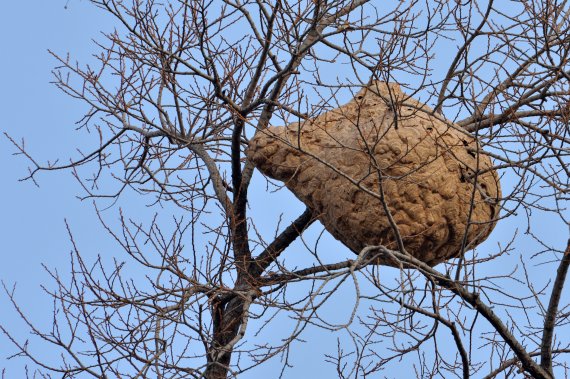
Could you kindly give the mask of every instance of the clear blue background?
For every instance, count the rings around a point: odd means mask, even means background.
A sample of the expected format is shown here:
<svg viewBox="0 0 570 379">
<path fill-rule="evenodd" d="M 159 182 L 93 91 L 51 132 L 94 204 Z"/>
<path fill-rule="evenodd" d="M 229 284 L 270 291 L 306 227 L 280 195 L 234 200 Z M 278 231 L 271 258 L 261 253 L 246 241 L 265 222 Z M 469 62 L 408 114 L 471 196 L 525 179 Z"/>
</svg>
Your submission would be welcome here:
<svg viewBox="0 0 570 379">
<path fill-rule="evenodd" d="M 75 60 L 87 59 L 94 51 L 91 39 L 98 36 L 101 30 L 112 30 L 111 21 L 87 1 L 73 0 L 65 10 L 67 0 L 34 0 L 30 1 L 3 1 L 0 13 L 0 39 L 2 52 L 0 56 L 0 130 L 19 140 L 25 138 L 27 148 L 39 161 L 76 156 L 73 145 L 82 145 L 73 131 L 75 123 L 86 109 L 82 105 L 62 93 L 51 83 L 51 71 L 57 62 L 48 54 L 48 49 L 61 54 L 72 52 Z M 10 287 L 16 283 L 16 294 L 23 311 L 30 315 L 32 320 L 47 328 L 51 325 L 50 312 L 53 303 L 42 291 L 40 284 L 52 283 L 40 264 L 59 269 L 65 274 L 69 265 L 70 242 L 66 234 L 64 219 L 68 220 L 77 233 L 77 239 L 86 253 L 97 253 L 111 247 L 109 239 L 101 232 L 90 203 L 79 201 L 76 197 L 80 192 L 80 187 L 69 171 L 52 172 L 38 176 L 39 189 L 32 181 L 18 182 L 27 172 L 29 164 L 23 157 L 12 156 L 16 150 L 3 134 L 0 140 L 0 163 L 3 168 L 0 191 L 0 241 L 0 279 Z M 7 367 L 7 378 L 23 378 L 23 360 L 5 360 L 14 350 L 2 335 L 0 339 L 0 368 Z M 0 322 L 21 338 L 26 337 L 25 328 L 9 304 L 5 295 L 0 297 Z M 46 356 L 53 353 L 49 346 L 43 346 L 39 351 Z"/>
</svg>

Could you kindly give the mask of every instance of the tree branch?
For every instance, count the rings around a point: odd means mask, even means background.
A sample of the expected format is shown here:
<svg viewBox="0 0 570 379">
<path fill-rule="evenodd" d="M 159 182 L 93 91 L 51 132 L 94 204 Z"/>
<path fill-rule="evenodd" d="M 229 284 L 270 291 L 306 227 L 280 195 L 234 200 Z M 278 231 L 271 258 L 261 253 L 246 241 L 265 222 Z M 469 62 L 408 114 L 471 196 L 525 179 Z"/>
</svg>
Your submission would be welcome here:
<svg viewBox="0 0 570 379">
<path fill-rule="evenodd" d="M 259 277 L 267 267 L 276 260 L 279 255 L 307 228 L 316 220 L 311 209 L 307 208 L 304 212 L 283 231 L 252 263 L 250 267 L 250 272 L 253 277 Z"/>
<path fill-rule="evenodd" d="M 545 316 L 543 335 L 541 343 L 541 367 L 548 372 L 554 378 L 552 364 L 552 343 L 557 312 L 566 277 L 570 263 L 570 240 L 568 240 L 567 246 L 559 265 L 551 294 L 547 312 Z"/>
</svg>

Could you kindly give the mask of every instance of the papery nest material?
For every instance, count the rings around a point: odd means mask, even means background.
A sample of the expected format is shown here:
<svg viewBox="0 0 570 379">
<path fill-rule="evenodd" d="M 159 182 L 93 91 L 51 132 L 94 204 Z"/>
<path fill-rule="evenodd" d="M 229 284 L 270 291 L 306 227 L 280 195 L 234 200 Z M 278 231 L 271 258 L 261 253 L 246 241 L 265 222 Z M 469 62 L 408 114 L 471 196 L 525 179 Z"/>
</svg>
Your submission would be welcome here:
<svg viewBox="0 0 570 379">
<path fill-rule="evenodd" d="M 490 159 L 481 149 L 475 138 L 459 127 L 437 115 L 426 105 L 405 95 L 397 84 L 375 81 L 363 89 L 347 104 L 303 122 L 280 127 L 271 127 L 258 131 L 250 141 L 247 156 L 264 175 L 282 181 L 304 203 L 311 209 L 329 232 L 357 254 L 366 246 L 383 245 L 392 249 L 398 249 L 395 229 L 388 219 L 388 209 L 407 252 L 428 265 L 434 266 L 476 246 L 487 238 L 496 224 L 501 194 L 499 179 Z M 394 265 L 393 261 L 379 263 Z"/>
</svg>

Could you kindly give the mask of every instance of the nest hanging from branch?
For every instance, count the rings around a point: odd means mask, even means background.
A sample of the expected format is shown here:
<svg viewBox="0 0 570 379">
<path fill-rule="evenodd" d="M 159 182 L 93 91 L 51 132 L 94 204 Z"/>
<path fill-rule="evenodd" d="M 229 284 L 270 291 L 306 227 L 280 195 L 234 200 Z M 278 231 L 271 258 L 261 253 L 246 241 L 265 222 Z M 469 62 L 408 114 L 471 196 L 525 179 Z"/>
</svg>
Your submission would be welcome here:
<svg viewBox="0 0 570 379">
<path fill-rule="evenodd" d="M 434 115 L 429 107 L 405 95 L 397 85 L 376 81 L 360 91 L 348 104 L 301 123 L 296 123 L 283 127 L 271 127 L 258 131 L 250 142 L 247 155 L 261 172 L 269 177 L 282 181 L 300 200 L 313 210 L 326 229 L 335 237 L 357 254 L 366 246 L 381 245 L 397 250 L 397 234 L 401 237 L 406 250 L 416 258 L 431 266 L 457 256 L 461 251 L 465 236 L 465 250 L 471 249 L 486 239 L 495 225 L 499 210 L 500 184 L 490 158 L 482 152 L 476 140 L 458 126 Z M 385 261 L 380 263 L 394 265 Z"/>
</svg>

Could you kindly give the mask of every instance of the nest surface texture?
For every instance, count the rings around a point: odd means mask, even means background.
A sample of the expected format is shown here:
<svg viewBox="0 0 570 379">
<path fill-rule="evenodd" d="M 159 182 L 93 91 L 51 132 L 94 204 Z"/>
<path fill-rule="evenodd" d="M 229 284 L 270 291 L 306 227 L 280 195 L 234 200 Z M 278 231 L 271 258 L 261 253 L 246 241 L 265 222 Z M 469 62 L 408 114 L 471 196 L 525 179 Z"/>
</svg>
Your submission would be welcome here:
<svg viewBox="0 0 570 379">
<path fill-rule="evenodd" d="M 357 254 L 365 247 L 371 245 L 382 245 L 396 250 L 398 233 L 406 250 L 416 258 L 432 266 L 456 256 L 484 241 L 494 228 L 499 210 L 500 186 L 499 179 L 490 159 L 480 148 L 475 138 L 457 126 L 439 116 L 435 116 L 429 107 L 405 95 L 398 85 L 376 81 L 360 91 L 349 103 L 303 122 L 280 127 L 271 127 L 257 132 L 250 142 L 247 156 L 264 175 L 281 181 L 303 202 L 313 210 L 326 229 L 337 239 Z M 378 262 L 393 265 L 390 261 Z"/>
</svg>

